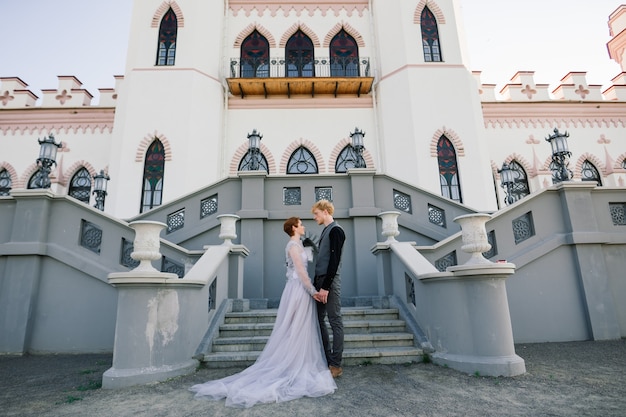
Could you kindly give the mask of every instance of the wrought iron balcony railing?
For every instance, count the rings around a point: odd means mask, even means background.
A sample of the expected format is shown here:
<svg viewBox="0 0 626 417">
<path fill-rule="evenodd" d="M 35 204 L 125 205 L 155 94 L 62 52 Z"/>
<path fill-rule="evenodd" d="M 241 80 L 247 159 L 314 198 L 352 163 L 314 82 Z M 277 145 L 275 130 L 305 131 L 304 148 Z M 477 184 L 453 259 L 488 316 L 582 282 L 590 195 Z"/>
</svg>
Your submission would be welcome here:
<svg viewBox="0 0 626 417">
<path fill-rule="evenodd" d="M 297 78 L 320 77 L 370 77 L 370 62 L 368 57 L 318 57 L 314 58 L 306 57 L 284 59 L 286 58 L 230 58 L 230 78 Z"/>
</svg>

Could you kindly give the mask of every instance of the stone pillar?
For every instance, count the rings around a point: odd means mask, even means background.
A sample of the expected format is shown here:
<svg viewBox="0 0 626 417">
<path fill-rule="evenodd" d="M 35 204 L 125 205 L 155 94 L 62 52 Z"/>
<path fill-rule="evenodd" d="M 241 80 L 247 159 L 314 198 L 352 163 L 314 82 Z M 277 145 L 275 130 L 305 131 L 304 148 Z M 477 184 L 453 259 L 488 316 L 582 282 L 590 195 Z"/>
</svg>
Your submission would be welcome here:
<svg viewBox="0 0 626 417">
<path fill-rule="evenodd" d="M 199 362 L 192 357 L 202 335 L 202 329 L 198 325 L 200 314 L 196 313 L 200 290 L 207 285 L 203 282 L 180 279 L 176 274 L 160 272 L 151 266 L 150 261 L 161 257 L 159 235 L 166 224 L 152 221 L 139 221 L 129 224 L 135 230 L 134 251 L 130 256 L 140 261 L 140 265 L 132 271 L 108 274 L 108 282 L 118 289 L 118 305 L 112 367 L 105 372 L 102 379 L 102 388 L 118 388 L 158 381 L 194 372 Z"/>
<path fill-rule="evenodd" d="M 446 273 L 427 274 L 420 276 L 420 280 L 430 287 L 441 298 L 433 301 L 448 306 L 438 310 L 439 314 L 433 327 L 445 328 L 436 335 L 437 340 L 430 340 L 437 350 L 432 356 L 435 363 L 472 374 L 495 376 L 513 376 L 525 373 L 525 364 L 523 359 L 516 355 L 505 283 L 505 279 L 514 273 L 515 265 L 511 263 L 493 263 L 482 257 L 482 252 L 490 249 L 484 224 L 492 216 L 478 213 L 458 217 L 453 219 L 462 226 L 462 250 L 471 254 L 470 260 L 462 265 L 448 267 Z"/>
</svg>

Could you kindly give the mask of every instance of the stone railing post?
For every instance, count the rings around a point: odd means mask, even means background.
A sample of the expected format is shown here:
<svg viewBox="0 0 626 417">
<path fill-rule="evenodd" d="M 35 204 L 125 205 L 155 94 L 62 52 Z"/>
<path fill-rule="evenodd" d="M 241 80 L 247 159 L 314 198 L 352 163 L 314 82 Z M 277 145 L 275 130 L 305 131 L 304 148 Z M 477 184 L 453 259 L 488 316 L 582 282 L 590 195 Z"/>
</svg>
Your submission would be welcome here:
<svg viewBox="0 0 626 417">
<path fill-rule="evenodd" d="M 134 250 L 131 254 L 132 258 L 140 262 L 138 268 L 125 272 L 109 273 L 107 282 L 117 288 L 118 300 L 112 367 L 103 374 L 102 381 L 103 388 L 119 388 L 158 381 L 194 372 L 198 364 L 197 360 L 192 358 L 196 346 L 195 339 L 200 340 L 199 326 L 194 324 L 198 315 L 196 308 L 199 291 L 205 287 L 205 282 L 180 279 L 176 274 L 161 272 L 152 266 L 151 261 L 161 258 L 159 233 L 167 226 L 163 223 L 151 221 L 136 221 L 128 225 L 135 230 Z"/>
</svg>

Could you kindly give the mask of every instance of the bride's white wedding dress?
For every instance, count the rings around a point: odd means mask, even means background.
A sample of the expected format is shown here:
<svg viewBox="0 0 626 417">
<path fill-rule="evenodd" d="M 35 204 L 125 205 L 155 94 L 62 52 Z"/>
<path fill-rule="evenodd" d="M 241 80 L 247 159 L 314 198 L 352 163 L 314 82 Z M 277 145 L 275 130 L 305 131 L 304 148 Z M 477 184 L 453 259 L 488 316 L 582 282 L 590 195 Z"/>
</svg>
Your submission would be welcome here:
<svg viewBox="0 0 626 417">
<path fill-rule="evenodd" d="M 227 377 L 192 386 L 190 390 L 196 393 L 195 397 L 218 399 L 226 398 L 225 406 L 248 408 L 258 403 L 283 402 L 306 396 L 317 397 L 333 393 L 337 387 L 328 368 L 322 347 L 315 302 L 306 289 L 308 277 L 300 277 L 288 251 L 293 245 L 297 245 L 297 252 L 301 258 L 302 265 L 306 265 L 307 257 L 302 244 L 298 241 L 290 240 L 286 247 L 287 279 L 281 298 L 274 327 L 265 347 L 254 364 L 237 374 Z"/>
</svg>

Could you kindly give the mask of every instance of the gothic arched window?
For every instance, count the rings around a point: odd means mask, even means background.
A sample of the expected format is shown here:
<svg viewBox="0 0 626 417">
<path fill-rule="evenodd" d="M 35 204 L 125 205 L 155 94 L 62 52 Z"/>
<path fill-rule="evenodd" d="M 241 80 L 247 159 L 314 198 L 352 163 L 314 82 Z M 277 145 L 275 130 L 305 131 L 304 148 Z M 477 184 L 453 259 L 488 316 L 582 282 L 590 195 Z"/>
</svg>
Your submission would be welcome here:
<svg viewBox="0 0 626 417">
<path fill-rule="evenodd" d="M 510 192 L 514 202 L 521 199 L 530 194 L 529 186 L 526 173 L 524 169 L 517 161 L 514 160 L 509 163 L 509 168 L 512 172 L 513 176 L 513 181 Z"/>
<path fill-rule="evenodd" d="M 79 170 L 76 173 L 71 179 L 69 188 L 68 195 L 81 201 L 87 204 L 89 204 L 91 188 L 91 177 L 87 169 L 83 167 Z"/>
<path fill-rule="evenodd" d="M 3 169 L 0 173 L 0 196 L 8 196 L 12 187 L 12 182 L 10 174 L 7 169 Z"/>
<path fill-rule="evenodd" d="M 357 164 L 358 156 L 354 148 L 350 145 L 346 145 L 340 153 L 337 158 L 335 165 L 335 173 L 346 173 L 349 169 L 354 168 Z"/>
<path fill-rule="evenodd" d="M 161 205 L 162 199 L 165 159 L 165 152 L 162 143 L 156 138 L 146 152 L 144 167 L 141 206 L 140 213 Z"/>
<path fill-rule="evenodd" d="M 301 146 L 293 152 L 289 159 L 287 166 L 287 174 L 318 174 L 318 166 L 316 162 L 315 158 L 311 152 L 303 146 Z"/>
<path fill-rule="evenodd" d="M 421 28 L 422 40 L 424 59 L 427 62 L 441 62 L 442 60 L 438 29 L 436 20 L 433 14 L 428 7 L 424 7 L 421 14 L 420 24 Z"/>
<path fill-rule="evenodd" d="M 255 162 L 253 159 L 253 155 L 249 150 L 241 160 L 238 167 L 238 171 L 242 171 L 263 170 L 269 173 L 268 163 L 266 157 L 261 153 L 259 153 L 258 156 L 254 156 L 254 158 L 258 158 Z M 258 169 L 254 166 L 257 165 Z"/>
<path fill-rule="evenodd" d="M 269 44 L 266 38 L 255 29 L 249 36 L 245 38 L 241 45 L 240 60 L 240 76 L 243 78 L 262 77 L 269 77 L 269 69 L 268 65 L 269 61 Z"/>
<path fill-rule="evenodd" d="M 334 36 L 330 44 L 330 54 L 331 76 L 348 77 L 354 77 L 359 76 L 359 63 L 358 46 L 354 38 L 343 29 Z"/>
<path fill-rule="evenodd" d="M 598 186 L 602 186 L 602 182 L 600 173 L 596 168 L 589 160 L 585 160 L 582 165 L 581 173 L 582 181 L 595 181 Z"/>
<path fill-rule="evenodd" d="M 460 188 L 456 152 L 451 142 L 445 136 L 441 136 L 437 145 L 437 149 L 439 172 L 441 190 L 442 196 L 453 200 L 462 203 L 461 189 Z"/>
<path fill-rule="evenodd" d="M 175 62 L 176 45 L 177 35 L 177 18 L 172 8 L 170 8 L 165 14 L 161 21 L 159 29 L 158 50 L 156 64 L 158 66 L 173 66 Z"/>
<path fill-rule="evenodd" d="M 285 73 L 286 77 L 314 77 L 314 48 L 311 39 L 299 29 L 295 34 L 293 34 L 287 42 L 285 50 Z"/>
</svg>

